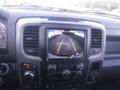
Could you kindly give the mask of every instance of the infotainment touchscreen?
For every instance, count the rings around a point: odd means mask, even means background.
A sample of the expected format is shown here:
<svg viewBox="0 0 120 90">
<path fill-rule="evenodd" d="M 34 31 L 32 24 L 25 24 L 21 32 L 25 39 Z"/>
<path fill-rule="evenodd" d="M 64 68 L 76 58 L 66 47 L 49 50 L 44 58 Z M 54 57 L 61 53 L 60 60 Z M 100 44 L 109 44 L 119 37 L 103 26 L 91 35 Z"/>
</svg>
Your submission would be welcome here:
<svg viewBox="0 0 120 90">
<path fill-rule="evenodd" d="M 54 57 L 52 56 L 59 57 L 81 57 L 83 56 L 84 46 L 84 38 L 85 36 L 84 31 L 78 30 L 70 30 L 66 29 L 68 30 L 60 29 L 61 30 L 57 29 L 49 29 L 48 32 L 48 57 Z"/>
</svg>

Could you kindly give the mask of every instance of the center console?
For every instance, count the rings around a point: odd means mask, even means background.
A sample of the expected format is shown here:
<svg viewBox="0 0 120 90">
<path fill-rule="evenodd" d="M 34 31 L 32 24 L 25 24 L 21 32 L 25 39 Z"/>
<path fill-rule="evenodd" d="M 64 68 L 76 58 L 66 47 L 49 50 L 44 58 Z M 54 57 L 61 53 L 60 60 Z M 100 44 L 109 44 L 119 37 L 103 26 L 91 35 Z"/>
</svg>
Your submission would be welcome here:
<svg viewBox="0 0 120 90">
<path fill-rule="evenodd" d="M 47 75 L 46 79 L 48 80 L 49 87 L 54 87 L 59 88 L 63 86 L 71 87 L 76 86 L 81 86 L 86 78 L 88 66 L 88 62 L 86 56 L 87 58 L 86 52 L 87 42 L 88 30 L 84 28 L 79 28 L 74 26 L 70 28 L 71 27 L 66 27 L 65 29 L 64 25 L 57 25 L 56 27 L 52 25 L 50 26 L 52 27 L 45 27 L 44 30 L 46 30 L 46 61 Z"/>
<path fill-rule="evenodd" d="M 103 25 L 94 22 L 82 21 L 78 22 L 72 21 L 58 21 L 47 18 L 26 18 L 18 20 L 18 21 L 16 25 L 16 33 L 17 59 L 19 80 L 21 84 L 25 87 L 33 87 L 54 88 L 64 88 L 81 87 L 85 85 L 86 84 L 94 82 L 97 78 L 98 78 L 102 63 L 103 59 L 104 61 L 105 40 L 105 29 Z"/>
</svg>

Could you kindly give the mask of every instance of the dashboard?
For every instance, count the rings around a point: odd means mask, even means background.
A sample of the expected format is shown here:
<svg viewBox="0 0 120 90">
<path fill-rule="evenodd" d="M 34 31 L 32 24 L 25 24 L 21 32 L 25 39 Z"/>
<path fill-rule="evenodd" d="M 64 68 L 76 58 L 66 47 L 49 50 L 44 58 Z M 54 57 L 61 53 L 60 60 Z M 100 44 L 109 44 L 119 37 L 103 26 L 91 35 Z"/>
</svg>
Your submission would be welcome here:
<svg viewBox="0 0 120 90">
<path fill-rule="evenodd" d="M 35 10 L 23 8 L 9 8 L 5 7 L 0 9 L 0 68 L 0 77 L 1 79 L 0 84 L 7 85 L 11 87 L 16 85 L 17 86 L 27 88 L 35 88 L 37 87 L 47 89 L 54 89 L 59 88 L 63 89 L 68 88 L 80 88 L 95 82 L 99 79 L 103 78 L 120 77 L 120 69 L 119 71 L 120 65 L 120 48 L 119 50 L 120 42 L 120 33 L 119 28 L 120 20 L 117 18 L 87 13 L 83 13 L 61 12 L 53 11 L 39 10 Z M 5 84 L 2 82 L 4 80 Z M 11 82 L 12 79 L 13 85 Z"/>
</svg>

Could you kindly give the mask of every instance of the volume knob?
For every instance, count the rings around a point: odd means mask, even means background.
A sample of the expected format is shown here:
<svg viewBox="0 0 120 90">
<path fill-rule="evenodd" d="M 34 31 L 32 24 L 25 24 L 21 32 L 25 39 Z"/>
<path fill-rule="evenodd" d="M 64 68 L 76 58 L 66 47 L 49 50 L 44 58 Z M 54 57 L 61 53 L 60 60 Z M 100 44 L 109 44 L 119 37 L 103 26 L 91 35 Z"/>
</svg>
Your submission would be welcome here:
<svg viewBox="0 0 120 90">
<path fill-rule="evenodd" d="M 71 71 L 66 69 L 66 70 L 63 71 L 62 74 L 63 79 L 70 79 L 71 75 Z"/>
</svg>

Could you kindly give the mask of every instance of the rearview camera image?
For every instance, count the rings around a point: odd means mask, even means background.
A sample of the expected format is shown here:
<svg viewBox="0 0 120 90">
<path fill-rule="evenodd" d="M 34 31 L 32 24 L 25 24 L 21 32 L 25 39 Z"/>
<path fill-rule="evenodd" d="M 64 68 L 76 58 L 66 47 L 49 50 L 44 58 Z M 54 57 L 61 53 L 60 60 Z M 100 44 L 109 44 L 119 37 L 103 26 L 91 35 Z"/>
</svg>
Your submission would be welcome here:
<svg viewBox="0 0 120 90">
<path fill-rule="evenodd" d="M 61 56 L 65 56 L 69 57 L 75 55 L 75 56 L 77 55 L 81 55 L 79 54 L 83 53 L 84 45 L 84 33 L 83 31 L 71 30 L 48 30 L 48 53 L 53 54 L 51 55 Z"/>
</svg>

